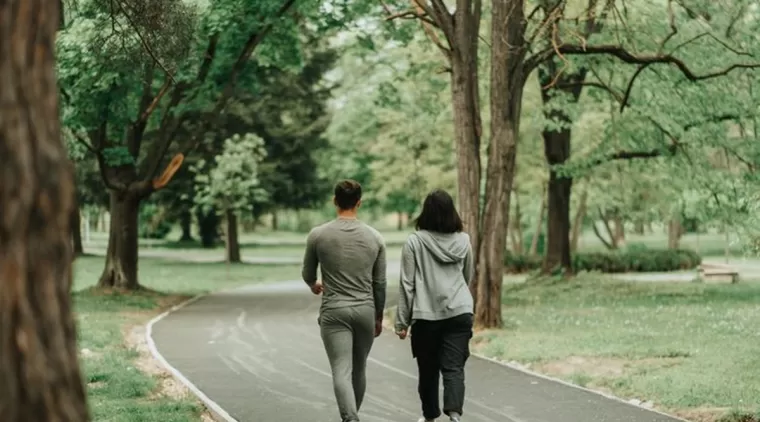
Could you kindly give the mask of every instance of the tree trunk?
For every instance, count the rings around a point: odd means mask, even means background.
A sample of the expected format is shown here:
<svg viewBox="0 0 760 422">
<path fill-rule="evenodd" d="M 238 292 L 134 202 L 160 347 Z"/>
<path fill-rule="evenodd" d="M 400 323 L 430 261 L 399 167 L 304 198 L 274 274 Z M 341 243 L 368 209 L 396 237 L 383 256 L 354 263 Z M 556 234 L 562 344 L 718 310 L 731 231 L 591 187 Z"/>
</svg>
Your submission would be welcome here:
<svg viewBox="0 0 760 422">
<path fill-rule="evenodd" d="M 456 58 L 452 58 L 452 70 L 451 74 L 452 94 L 456 143 L 458 192 L 459 212 L 463 222 L 465 230 L 469 235 L 476 261 L 477 259 L 480 231 L 479 219 L 480 211 L 480 188 L 481 174 L 480 151 L 480 112 L 478 99 L 477 76 L 477 57 L 472 57 L 470 62 L 463 62 Z M 477 285 L 478 279 L 477 274 L 470 282 L 470 289 L 477 304 Z M 462 48 L 470 48 L 468 45 Z"/>
<path fill-rule="evenodd" d="M 237 217 L 234 211 L 227 210 L 225 214 L 226 226 L 225 240 L 226 252 L 226 259 L 228 263 L 240 263 L 241 259 L 240 246 L 238 236 L 238 226 Z"/>
<path fill-rule="evenodd" d="M 668 223 L 668 249 L 678 249 L 680 246 L 680 240 L 683 233 L 682 226 L 678 218 L 671 218 Z"/>
<path fill-rule="evenodd" d="M 622 217 L 619 212 L 616 212 L 613 218 L 614 224 L 614 229 L 615 245 L 619 248 L 624 247 L 626 243 L 625 232 L 625 223 Z"/>
<path fill-rule="evenodd" d="M 524 0 L 495 0 L 492 5 L 491 32 L 492 36 L 491 55 L 491 137 L 488 147 L 488 164 L 485 187 L 485 202 L 481 230 L 482 235 L 478 256 L 478 274 L 475 325 L 480 328 L 496 328 L 502 326 L 502 288 L 504 268 L 503 259 L 509 222 L 510 203 L 515 173 L 516 152 L 523 92 L 526 76 L 523 69 L 525 54 L 525 29 Z"/>
<path fill-rule="evenodd" d="M 273 211 L 271 214 L 271 227 L 272 231 L 278 231 L 279 227 L 278 215 L 277 211 Z"/>
<path fill-rule="evenodd" d="M 538 212 L 537 217 L 536 225 L 534 229 L 534 233 L 531 242 L 530 248 L 528 252 L 529 256 L 537 256 L 538 252 L 538 243 L 540 236 L 543 232 L 543 227 L 544 217 L 546 210 L 547 200 L 546 189 L 546 185 L 542 189 L 541 201 Z"/>
<path fill-rule="evenodd" d="M 84 255 L 84 251 L 82 239 L 81 228 L 81 216 L 80 209 L 75 205 L 72 210 L 71 215 L 71 221 L 70 221 L 72 237 L 73 246 L 73 250 L 74 256 L 80 256 Z"/>
<path fill-rule="evenodd" d="M 194 241 L 192 234 L 192 212 L 188 209 L 186 209 L 181 212 L 180 217 L 180 224 L 182 233 L 181 235 L 180 242 L 190 242 Z"/>
<path fill-rule="evenodd" d="M 575 253 L 578 248 L 579 239 L 582 232 L 583 227 L 583 223 L 585 219 L 588 196 L 587 189 L 583 189 L 580 199 L 579 206 L 574 219 L 571 236 L 571 252 Z"/>
<path fill-rule="evenodd" d="M 3 172 L 0 187 L 0 312 L 0 391 L 0 422 L 85 422 L 90 420 L 77 354 L 76 331 L 71 302 L 72 261 L 71 215 L 74 204 L 74 181 L 72 168 L 61 140 L 54 60 L 55 32 L 59 24 L 59 2 L 34 0 L 0 0 L 0 144 L 0 168 Z"/>
<path fill-rule="evenodd" d="M 522 224 L 521 226 L 522 219 L 522 215 L 520 207 L 519 196 L 518 194 L 515 194 L 515 214 L 512 220 L 512 228 L 510 232 L 510 236 L 512 244 L 513 253 L 517 255 L 523 255 L 524 253 L 523 239 Z"/>
<path fill-rule="evenodd" d="M 404 227 L 404 215 L 402 212 L 398 212 L 396 213 L 397 217 L 397 231 L 402 231 Z"/>
<path fill-rule="evenodd" d="M 216 242 L 218 238 L 217 231 L 219 223 L 219 219 L 215 211 L 212 210 L 208 212 L 197 211 L 196 216 L 198 224 L 202 247 L 205 248 L 211 249 L 216 247 Z"/>
<path fill-rule="evenodd" d="M 560 268 L 565 274 L 572 274 L 570 232 L 571 228 L 570 215 L 571 197 L 573 178 L 557 173 L 556 167 L 565 163 L 571 156 L 571 131 L 572 119 L 564 110 L 556 108 L 547 108 L 545 115 L 548 120 L 561 124 L 558 129 L 548 127 L 541 132 L 544 142 L 544 154 L 550 171 L 548 187 L 548 205 L 546 251 L 541 272 L 546 275 Z M 551 102 L 553 91 L 564 93 L 572 103 L 577 101 L 581 93 L 586 72 L 584 68 L 577 73 L 570 73 L 559 67 L 557 60 L 549 60 L 539 68 L 539 82 L 542 86 L 552 86 L 552 88 L 541 90 L 542 100 L 545 105 Z"/>
<path fill-rule="evenodd" d="M 643 236 L 645 233 L 645 227 L 643 219 L 639 219 L 641 218 L 635 220 L 634 225 L 634 233 L 638 235 Z"/>
<path fill-rule="evenodd" d="M 141 198 L 128 192 L 110 192 L 110 225 L 105 267 L 97 286 L 104 288 L 113 288 L 131 290 L 136 290 L 141 287 L 138 280 L 138 217 Z"/>
</svg>

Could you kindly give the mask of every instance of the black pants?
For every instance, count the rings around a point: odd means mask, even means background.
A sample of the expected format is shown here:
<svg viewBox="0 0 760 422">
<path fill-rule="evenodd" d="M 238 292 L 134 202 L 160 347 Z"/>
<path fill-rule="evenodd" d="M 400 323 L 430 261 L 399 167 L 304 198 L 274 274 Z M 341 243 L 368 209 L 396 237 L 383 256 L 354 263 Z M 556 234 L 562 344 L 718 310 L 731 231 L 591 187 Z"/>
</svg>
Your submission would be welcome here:
<svg viewBox="0 0 760 422">
<path fill-rule="evenodd" d="M 427 419 L 435 419 L 441 415 L 439 400 L 439 386 L 440 374 L 443 378 L 444 395 L 443 402 L 443 412 L 447 415 L 453 412 L 462 415 L 465 392 L 465 381 L 464 366 L 470 354 L 469 349 L 469 341 L 472 336 L 473 314 L 465 314 L 448 319 L 436 321 L 416 320 L 413 325 L 411 338 L 412 352 L 417 361 L 418 369 L 418 391 L 422 406 L 423 416 Z"/>
</svg>

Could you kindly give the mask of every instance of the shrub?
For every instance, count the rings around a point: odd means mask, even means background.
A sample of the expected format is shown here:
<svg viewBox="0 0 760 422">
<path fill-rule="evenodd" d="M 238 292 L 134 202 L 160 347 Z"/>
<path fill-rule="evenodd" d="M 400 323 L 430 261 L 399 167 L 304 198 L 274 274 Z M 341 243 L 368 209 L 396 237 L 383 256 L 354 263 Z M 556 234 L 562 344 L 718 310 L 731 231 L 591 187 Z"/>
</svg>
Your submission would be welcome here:
<svg viewBox="0 0 760 422">
<path fill-rule="evenodd" d="M 575 271 L 598 271 L 606 273 L 639 272 L 663 272 L 683 270 L 695 268 L 701 263 L 701 258 L 694 250 L 676 249 L 653 249 L 633 248 L 629 250 L 606 252 L 578 253 L 573 256 L 572 264 Z M 505 266 L 508 272 L 515 273 L 520 273 L 537 269 L 541 267 L 542 257 L 532 257 L 512 254 L 508 251 L 505 255 Z"/>
</svg>

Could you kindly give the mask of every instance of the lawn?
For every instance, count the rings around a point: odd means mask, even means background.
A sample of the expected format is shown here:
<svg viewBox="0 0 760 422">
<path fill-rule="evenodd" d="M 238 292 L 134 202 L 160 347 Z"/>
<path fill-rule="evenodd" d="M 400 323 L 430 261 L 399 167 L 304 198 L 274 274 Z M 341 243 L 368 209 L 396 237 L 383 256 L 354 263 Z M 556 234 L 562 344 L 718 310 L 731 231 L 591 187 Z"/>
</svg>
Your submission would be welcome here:
<svg viewBox="0 0 760 422">
<path fill-rule="evenodd" d="M 132 294 L 107 293 L 91 289 L 102 269 L 103 257 L 84 257 L 75 262 L 74 304 L 78 322 L 81 359 L 88 388 L 89 404 L 96 422 L 186 422 L 200 419 L 202 410 L 194 396 L 188 396 L 151 361 L 141 344 L 144 333 L 141 329 L 148 320 L 164 309 L 196 294 L 259 281 L 272 281 L 297 278 L 301 269 L 297 266 L 239 265 L 182 263 L 155 259 L 142 259 L 140 263 L 140 277 L 142 285 L 153 290 Z"/>
<path fill-rule="evenodd" d="M 715 421 L 733 411 L 754 412 L 760 410 L 760 380 L 757 375 L 760 368 L 760 283 L 721 285 L 689 283 L 641 283 L 619 282 L 585 274 L 572 281 L 547 280 L 505 286 L 504 307 L 505 330 L 478 333 L 474 339 L 474 347 L 481 353 L 505 361 L 517 362 L 539 372 L 558 377 L 585 387 L 612 393 L 621 397 L 652 403 L 656 407 L 694 421 Z M 748 422 L 759 419 L 737 419 L 732 420 Z"/>
</svg>

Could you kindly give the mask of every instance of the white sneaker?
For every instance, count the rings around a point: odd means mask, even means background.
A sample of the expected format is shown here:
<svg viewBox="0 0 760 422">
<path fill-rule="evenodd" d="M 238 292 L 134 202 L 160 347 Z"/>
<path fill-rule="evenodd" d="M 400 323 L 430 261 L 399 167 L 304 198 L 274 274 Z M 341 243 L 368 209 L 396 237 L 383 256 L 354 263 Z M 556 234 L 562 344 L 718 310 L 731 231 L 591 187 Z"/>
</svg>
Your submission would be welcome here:
<svg viewBox="0 0 760 422">
<path fill-rule="evenodd" d="M 431 420 L 426 419 L 423 417 L 419 419 L 418 422 L 433 422 L 437 421 L 435 419 Z"/>
</svg>

